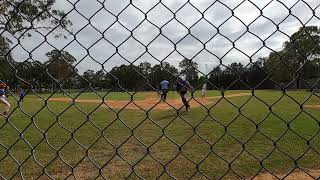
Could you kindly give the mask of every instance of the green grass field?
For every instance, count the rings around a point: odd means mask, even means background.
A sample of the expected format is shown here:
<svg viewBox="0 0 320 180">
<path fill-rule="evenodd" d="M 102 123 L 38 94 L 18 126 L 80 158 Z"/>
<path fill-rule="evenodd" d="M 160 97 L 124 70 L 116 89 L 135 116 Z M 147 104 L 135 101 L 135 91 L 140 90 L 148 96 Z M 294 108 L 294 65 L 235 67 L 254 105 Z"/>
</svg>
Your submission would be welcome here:
<svg viewBox="0 0 320 180">
<path fill-rule="evenodd" d="M 12 105 L 12 114 L 8 119 L 0 118 L 0 175 L 4 178 L 20 179 L 21 173 L 27 179 L 37 178 L 48 179 L 48 176 L 58 179 L 63 179 L 73 175 L 81 179 L 93 179 L 99 176 L 99 167 L 103 176 L 112 179 L 139 179 L 138 176 L 145 179 L 154 179 L 159 176 L 163 179 L 171 179 L 165 171 L 178 179 L 186 179 L 192 176 L 196 179 L 205 179 L 197 170 L 214 180 L 223 177 L 232 179 L 237 178 L 236 174 L 246 178 L 252 177 L 260 171 L 268 171 L 280 175 L 288 173 L 297 166 L 304 170 L 320 169 L 320 138 L 319 129 L 320 109 L 314 108 L 306 108 L 302 111 L 299 104 L 320 104 L 320 99 L 306 91 L 288 91 L 286 95 L 279 91 L 257 90 L 254 96 L 235 97 L 224 99 L 215 99 L 205 107 L 192 108 L 190 112 L 180 112 L 179 116 L 175 110 L 153 110 L 146 112 L 142 110 L 112 110 L 97 104 L 76 104 L 48 101 L 47 105 L 35 95 L 28 95 L 20 108 L 12 97 L 8 98 Z M 106 98 L 116 100 L 126 100 L 132 96 L 125 93 L 110 93 Z M 99 99 L 100 97 L 92 93 L 84 93 L 77 98 L 82 99 Z M 145 99 L 150 93 L 137 93 L 134 97 L 135 101 Z M 209 91 L 208 96 L 215 96 L 220 95 L 219 91 Z M 178 98 L 177 93 L 169 92 L 169 98 Z M 227 91 L 228 94 L 251 91 Z M 49 97 L 48 93 L 40 95 L 45 98 Z M 64 97 L 60 93 L 52 97 Z M 72 93 L 71 97 L 77 97 L 77 93 Z M 261 161 L 266 170 L 262 170 Z M 271 106 L 272 113 L 270 113 L 269 106 Z M 195 96 L 200 96 L 198 91 Z"/>
</svg>

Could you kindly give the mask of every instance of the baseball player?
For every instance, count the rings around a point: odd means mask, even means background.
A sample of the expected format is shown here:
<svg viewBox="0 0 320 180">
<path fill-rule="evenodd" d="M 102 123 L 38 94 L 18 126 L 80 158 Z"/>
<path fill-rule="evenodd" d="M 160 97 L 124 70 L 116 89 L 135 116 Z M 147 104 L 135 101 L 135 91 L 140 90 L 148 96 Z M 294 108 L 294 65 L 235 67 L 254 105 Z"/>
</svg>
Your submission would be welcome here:
<svg viewBox="0 0 320 180">
<path fill-rule="evenodd" d="M 19 99 L 20 97 L 19 102 L 23 102 L 25 94 L 25 93 L 21 87 L 19 93 Z"/>
<path fill-rule="evenodd" d="M 207 89 L 207 87 L 206 83 L 204 84 L 203 84 L 201 92 L 201 97 L 204 98 L 205 98 Z"/>
<path fill-rule="evenodd" d="M 161 98 L 164 102 L 165 101 L 167 97 L 167 92 L 168 94 L 170 84 L 169 81 L 165 80 L 164 80 L 160 82 L 161 97 Z"/>
<path fill-rule="evenodd" d="M 187 93 L 188 91 L 192 92 L 194 90 L 193 88 L 188 81 L 184 80 L 180 77 L 178 77 L 177 82 L 176 89 L 178 93 L 179 93 L 182 101 L 186 108 L 186 111 L 190 111 L 190 106 L 187 100 Z"/>
<path fill-rule="evenodd" d="M 0 103 L 4 104 L 4 111 L 2 115 L 5 116 L 7 116 L 9 114 L 10 104 L 6 99 L 6 96 L 5 95 L 9 88 L 9 86 L 8 86 L 4 83 L 0 83 Z"/>
</svg>

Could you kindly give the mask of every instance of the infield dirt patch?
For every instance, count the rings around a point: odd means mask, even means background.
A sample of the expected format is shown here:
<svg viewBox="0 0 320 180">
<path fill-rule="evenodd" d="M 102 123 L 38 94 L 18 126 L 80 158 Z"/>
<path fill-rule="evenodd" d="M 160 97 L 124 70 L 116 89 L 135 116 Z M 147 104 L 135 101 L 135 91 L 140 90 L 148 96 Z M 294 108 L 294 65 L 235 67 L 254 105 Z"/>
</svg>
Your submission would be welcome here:
<svg viewBox="0 0 320 180">
<path fill-rule="evenodd" d="M 304 105 L 304 107 L 311 108 L 320 108 L 320 105 Z"/>
<path fill-rule="evenodd" d="M 174 108 L 178 109 L 182 107 L 183 105 L 182 101 L 179 99 L 169 99 L 164 102 L 160 101 L 160 98 L 155 96 L 151 96 L 143 100 L 135 100 L 131 101 L 127 100 L 125 101 L 109 100 L 105 100 L 104 102 L 101 100 L 84 100 L 76 99 L 74 100 L 70 98 L 50 98 L 49 101 L 60 102 L 69 102 L 84 103 L 99 104 L 104 103 L 106 107 L 107 106 L 111 108 L 120 109 L 142 109 L 146 110 L 151 109 L 167 109 Z M 200 98 L 190 99 L 189 103 L 191 107 L 197 107 L 203 105 L 207 105 L 215 102 L 213 101 L 221 98 L 221 96 L 213 96 L 215 97 Z M 235 97 L 248 96 L 252 94 L 250 93 L 239 93 L 235 94 L 227 95 L 223 96 L 226 98 Z"/>
<path fill-rule="evenodd" d="M 297 170 L 293 172 L 292 173 L 285 177 L 285 175 L 276 175 L 277 177 L 274 176 L 269 173 L 264 173 L 259 175 L 252 179 L 257 180 L 273 180 L 282 179 L 284 178 L 286 180 L 307 180 L 318 179 L 320 176 L 320 170 L 310 170 L 309 169 L 308 174 L 300 170 Z M 312 176 L 314 177 L 311 177 Z"/>
</svg>

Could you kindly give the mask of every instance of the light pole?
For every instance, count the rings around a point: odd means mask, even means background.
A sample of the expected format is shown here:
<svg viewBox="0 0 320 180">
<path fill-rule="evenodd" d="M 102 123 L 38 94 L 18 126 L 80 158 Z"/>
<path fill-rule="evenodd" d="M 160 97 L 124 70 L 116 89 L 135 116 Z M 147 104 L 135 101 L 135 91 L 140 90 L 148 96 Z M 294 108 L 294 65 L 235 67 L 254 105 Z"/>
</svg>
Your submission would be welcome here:
<svg viewBox="0 0 320 180">
<path fill-rule="evenodd" d="M 208 75 L 208 64 L 205 64 L 206 71 L 206 75 Z"/>
</svg>

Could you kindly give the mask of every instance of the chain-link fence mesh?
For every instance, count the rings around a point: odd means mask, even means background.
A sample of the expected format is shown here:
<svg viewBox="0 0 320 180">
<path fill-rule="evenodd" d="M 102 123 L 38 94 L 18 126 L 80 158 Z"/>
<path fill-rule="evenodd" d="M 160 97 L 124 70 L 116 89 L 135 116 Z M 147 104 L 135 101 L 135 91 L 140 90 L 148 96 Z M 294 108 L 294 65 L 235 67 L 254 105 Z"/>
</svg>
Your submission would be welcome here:
<svg viewBox="0 0 320 180">
<path fill-rule="evenodd" d="M 0 121 L 0 178 L 5 179 L 253 179 L 281 178 L 304 179 L 316 179 L 320 177 L 320 146 L 319 96 L 317 92 L 319 80 L 319 71 L 320 3 L 316 1 L 280 1 L 270 0 L 266 1 L 172 0 L 133 0 L 127 1 L 103 0 L 1 0 L 0 5 L 0 48 L 1 82 L 8 86 L 1 87 L 1 102 L 6 109 L 11 104 L 10 110 L 4 112 Z M 163 97 L 162 80 L 170 82 L 168 97 Z M 184 94 L 190 94 L 186 101 L 182 103 Z"/>
</svg>

